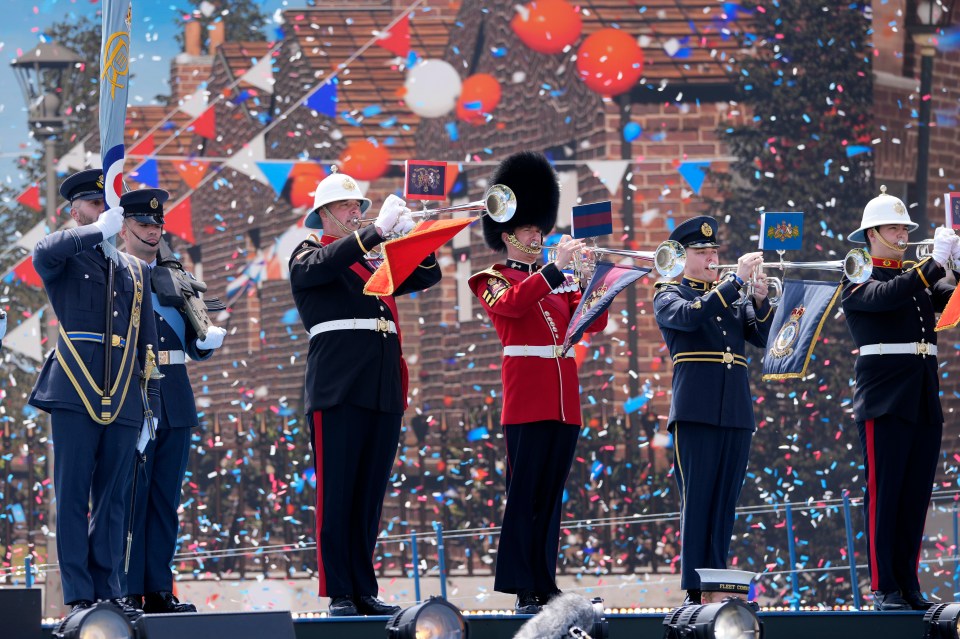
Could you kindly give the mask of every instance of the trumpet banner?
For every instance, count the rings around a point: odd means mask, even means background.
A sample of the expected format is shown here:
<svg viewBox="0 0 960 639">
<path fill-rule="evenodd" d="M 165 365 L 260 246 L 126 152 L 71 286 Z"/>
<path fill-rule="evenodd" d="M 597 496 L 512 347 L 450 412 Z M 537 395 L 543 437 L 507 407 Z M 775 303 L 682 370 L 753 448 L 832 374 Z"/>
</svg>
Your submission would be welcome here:
<svg viewBox="0 0 960 639">
<path fill-rule="evenodd" d="M 612 303 L 617 294 L 626 287 L 651 271 L 649 267 L 619 265 L 604 261 L 599 261 L 594 273 L 582 295 L 580 303 L 571 318 L 563 345 L 565 352 L 578 342 L 590 326 Z"/>
<path fill-rule="evenodd" d="M 960 299 L 955 290 L 948 301 L 944 309 L 941 313 L 935 328 L 937 332 L 955 327 L 960 321 Z"/>
<path fill-rule="evenodd" d="M 392 295 L 400 284 L 417 268 L 418 264 L 457 234 L 462 229 L 478 219 L 478 217 L 422 221 L 409 233 L 403 237 L 388 241 L 383 246 L 383 262 L 372 275 L 364 287 L 364 294 L 379 296 Z"/>
<path fill-rule="evenodd" d="M 783 284 L 783 294 L 773 319 L 763 360 L 763 381 L 778 381 L 801 378 L 806 375 L 807 367 L 824 323 L 839 296 L 842 286 L 836 282 L 805 280 L 785 280 Z"/>
</svg>

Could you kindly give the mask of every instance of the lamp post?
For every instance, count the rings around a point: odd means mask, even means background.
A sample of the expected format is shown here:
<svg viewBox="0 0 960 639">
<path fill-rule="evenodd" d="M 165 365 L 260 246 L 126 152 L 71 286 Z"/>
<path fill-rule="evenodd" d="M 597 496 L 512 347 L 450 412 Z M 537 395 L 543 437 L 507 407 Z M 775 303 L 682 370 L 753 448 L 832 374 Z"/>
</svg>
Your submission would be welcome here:
<svg viewBox="0 0 960 639">
<path fill-rule="evenodd" d="M 937 37 L 943 27 L 949 25 L 955 0 L 922 0 L 913 4 L 912 11 L 908 10 L 906 16 L 906 28 L 911 37 L 920 56 L 920 101 L 918 115 L 918 145 L 915 183 L 917 207 L 913 220 L 923 228 L 927 225 L 926 211 L 928 196 L 928 186 L 930 131 L 933 65 L 937 47 Z"/>
<path fill-rule="evenodd" d="M 76 53 L 54 42 L 43 42 L 11 63 L 20 85 L 27 105 L 27 120 L 33 136 L 44 141 L 45 196 L 45 211 L 48 223 L 52 224 L 56 217 L 57 205 L 57 190 L 55 166 L 55 143 L 63 132 L 68 119 L 64 114 L 63 103 L 64 80 L 69 78 L 68 73 L 81 59 Z M 45 616 L 58 616 L 61 607 L 62 595 L 60 579 L 45 580 Z M 46 545 L 48 563 L 52 564 L 58 561 L 56 545 L 48 539 Z M 47 526 L 55 530 L 56 512 L 52 499 L 48 504 Z M 46 451 L 47 477 L 53 477 L 53 451 L 52 446 Z M 51 427 L 48 420 L 46 442 L 52 442 Z"/>
</svg>

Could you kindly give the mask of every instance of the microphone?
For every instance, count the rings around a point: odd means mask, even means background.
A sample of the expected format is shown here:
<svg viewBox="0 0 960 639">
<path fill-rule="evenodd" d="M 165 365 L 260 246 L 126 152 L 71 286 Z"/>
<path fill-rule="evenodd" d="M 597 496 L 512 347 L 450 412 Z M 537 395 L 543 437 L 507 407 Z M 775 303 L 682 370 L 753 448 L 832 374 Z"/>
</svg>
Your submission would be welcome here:
<svg viewBox="0 0 960 639">
<path fill-rule="evenodd" d="M 576 630 L 583 631 L 592 631 L 596 616 L 593 604 L 585 598 L 574 593 L 566 593 L 556 597 L 543 607 L 539 613 L 525 623 L 514 637 L 514 639 L 564 639 L 570 636 L 583 636 L 583 634 L 572 635 Z"/>
</svg>

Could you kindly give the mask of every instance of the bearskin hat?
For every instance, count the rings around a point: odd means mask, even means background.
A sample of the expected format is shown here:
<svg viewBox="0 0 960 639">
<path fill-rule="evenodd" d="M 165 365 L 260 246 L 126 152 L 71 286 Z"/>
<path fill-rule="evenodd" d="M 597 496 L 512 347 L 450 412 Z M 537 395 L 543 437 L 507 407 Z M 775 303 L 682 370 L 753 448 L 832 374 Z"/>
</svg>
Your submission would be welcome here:
<svg viewBox="0 0 960 639">
<path fill-rule="evenodd" d="M 512 218 L 504 222 L 497 222 L 487 215 L 482 217 L 484 240 L 491 249 L 498 252 L 506 252 L 506 247 L 501 237 L 502 232 L 509 233 L 520 226 L 537 225 L 545 235 L 556 225 L 560 195 L 558 177 L 546 157 L 541 153 L 525 151 L 510 155 L 500 163 L 490 181 L 490 185 L 502 184 L 513 190 L 517 201 L 516 212 Z"/>
</svg>

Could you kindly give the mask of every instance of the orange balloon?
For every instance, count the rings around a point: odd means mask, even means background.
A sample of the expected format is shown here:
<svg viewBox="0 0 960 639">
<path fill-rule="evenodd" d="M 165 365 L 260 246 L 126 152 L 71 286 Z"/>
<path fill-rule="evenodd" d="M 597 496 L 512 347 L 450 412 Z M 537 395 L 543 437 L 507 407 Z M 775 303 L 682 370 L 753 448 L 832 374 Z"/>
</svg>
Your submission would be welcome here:
<svg viewBox="0 0 960 639">
<path fill-rule="evenodd" d="M 301 176 L 309 177 L 314 179 L 318 182 L 324 178 L 326 174 L 320 165 L 312 162 L 299 162 L 294 164 L 288 176 L 288 179 L 294 179 Z"/>
<path fill-rule="evenodd" d="M 580 76 L 590 89 L 604 96 L 614 96 L 625 92 L 633 87 L 641 76 L 643 68 L 643 51 L 631 35 L 619 29 L 605 28 L 592 34 L 581 44 L 577 57 L 577 69 Z"/>
<path fill-rule="evenodd" d="M 300 175 L 294 178 L 291 183 L 289 199 L 294 208 L 312 207 L 314 199 L 314 193 L 319 180 L 313 177 Z"/>
<path fill-rule="evenodd" d="M 535 51 L 547 54 L 561 53 L 567 45 L 572 45 L 579 37 L 582 30 L 582 21 L 579 12 L 571 5 L 564 0 L 533 0 L 517 11 L 511 22 L 511 27 L 523 43 Z"/>
<path fill-rule="evenodd" d="M 366 140 L 359 140 L 349 144 L 339 158 L 340 171 L 356 179 L 366 181 L 372 181 L 384 175 L 389 167 L 390 157 L 389 153 L 385 147 Z"/>
<path fill-rule="evenodd" d="M 461 93 L 458 99 L 456 107 L 457 116 L 462 120 L 474 125 L 480 125 L 486 122 L 486 115 L 492 112 L 498 104 L 501 98 L 501 87 L 497 79 L 488 74 L 479 73 L 470 76 L 463 81 Z"/>
</svg>

